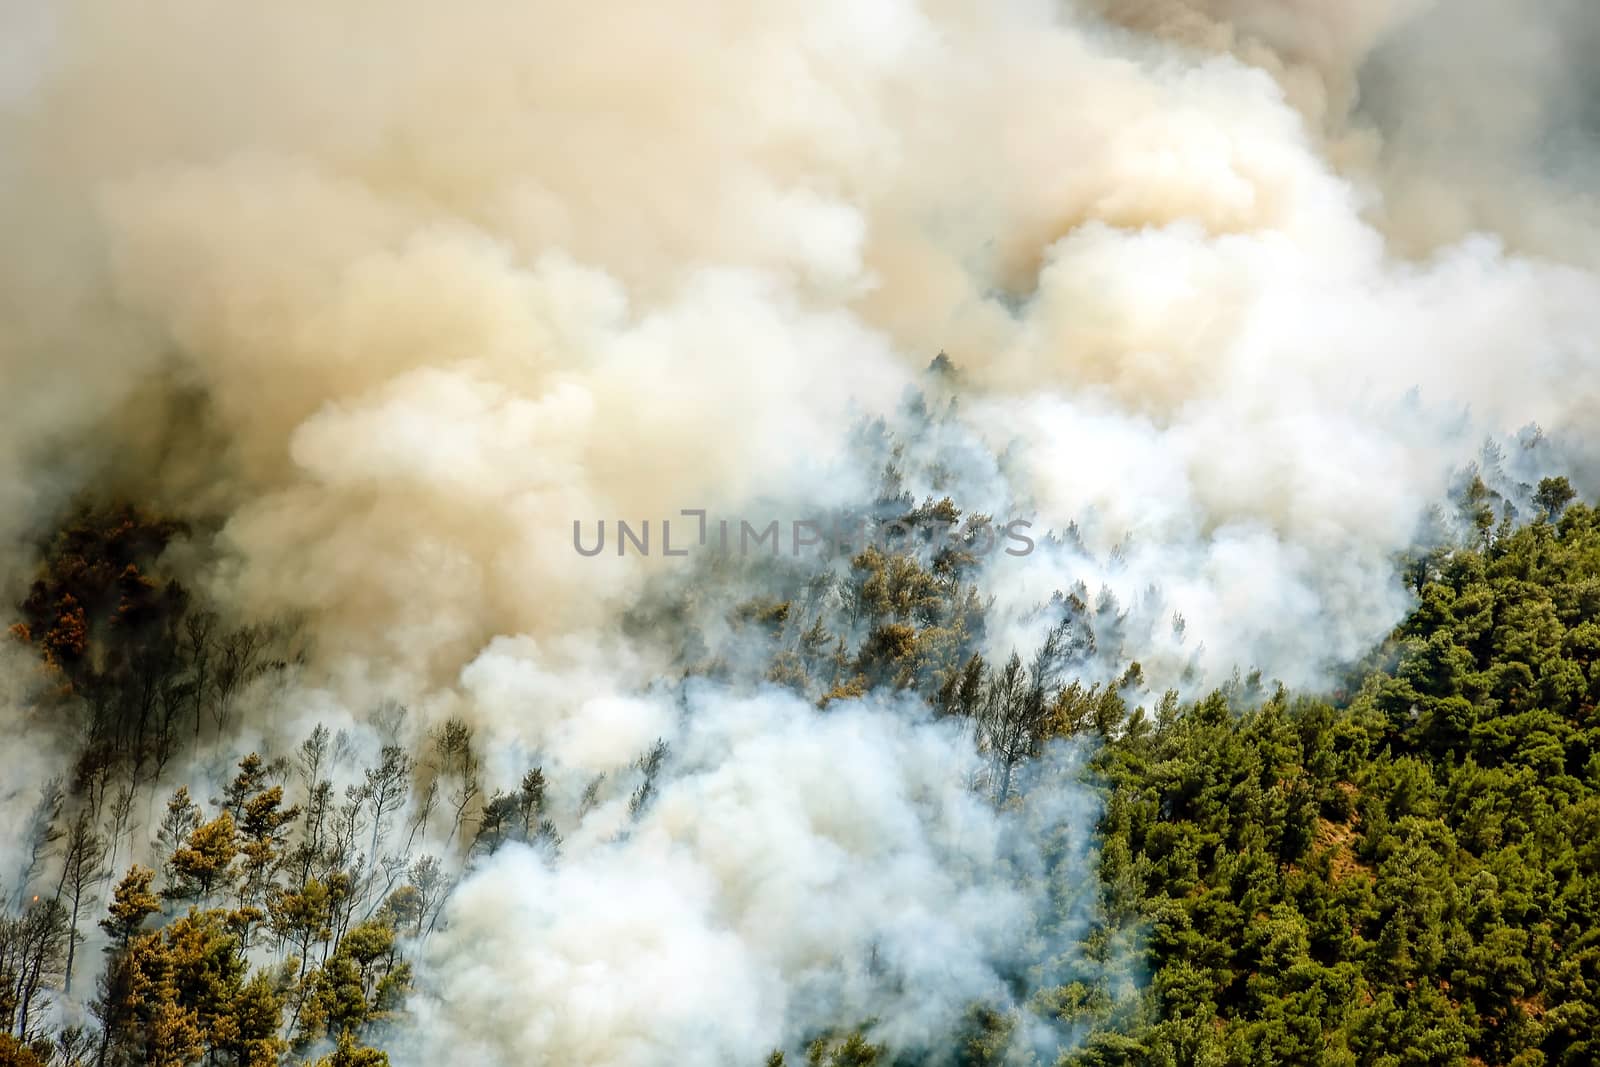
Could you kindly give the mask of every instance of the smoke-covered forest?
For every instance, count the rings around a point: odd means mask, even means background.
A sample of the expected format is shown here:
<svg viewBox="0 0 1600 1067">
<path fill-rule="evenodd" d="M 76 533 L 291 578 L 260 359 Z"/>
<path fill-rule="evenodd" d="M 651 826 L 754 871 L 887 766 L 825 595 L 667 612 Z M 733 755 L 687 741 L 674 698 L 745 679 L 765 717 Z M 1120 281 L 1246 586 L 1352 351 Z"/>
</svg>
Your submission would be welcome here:
<svg viewBox="0 0 1600 1067">
<path fill-rule="evenodd" d="M 13 0 L 0 15 L 0 737 L 0 1067 L 522 1067 L 1082 1067 L 1106 1065 L 1589 1065 L 1600 1063 L 1600 369 L 1600 10 L 1586 0 L 984 0 L 607 0 L 586 4 Z"/>
<path fill-rule="evenodd" d="M 1036 645 L 995 656 L 977 552 L 993 520 L 901 490 L 904 445 L 878 421 L 857 435 L 860 459 L 889 457 L 865 522 L 897 525 L 905 540 L 806 565 L 777 556 L 732 562 L 645 596 L 630 628 L 678 639 L 655 695 L 678 705 L 681 742 L 656 739 L 615 771 L 564 783 L 536 762 L 516 773 L 469 720 L 452 715 L 423 730 L 400 702 L 372 705 L 357 725 L 311 724 L 297 743 L 255 744 L 236 721 L 251 703 L 288 711 L 315 656 L 295 621 L 235 623 L 186 588 L 165 564 L 192 530 L 129 505 L 77 508 L 49 542 L 10 636 L 27 656 L 18 728 L 75 740 L 19 830 L 0 943 L 9 1063 L 378 1064 L 429 1012 L 413 1009 L 416 959 L 457 923 L 507 939 L 569 936 L 553 907 L 590 908 L 585 877 L 630 877 L 579 857 L 577 885 L 561 886 L 568 834 L 627 859 L 629 838 L 659 820 L 686 818 L 722 774 L 706 753 L 739 755 L 720 732 L 753 729 L 780 747 L 755 773 L 783 778 L 791 746 L 819 746 L 826 789 L 878 788 L 849 765 L 854 741 L 944 748 L 903 806 L 932 808 L 938 835 L 859 842 L 865 889 L 896 895 L 871 916 L 862 958 L 833 957 L 799 1039 L 764 1061 L 825 1064 L 1594 1062 L 1600 1025 L 1600 729 L 1600 519 L 1560 476 L 1523 486 L 1526 519 L 1470 465 L 1434 524 L 1457 533 L 1399 562 L 1417 606 L 1329 691 L 1292 692 L 1252 672 L 1190 697 L 1152 689 L 1138 660 L 1143 610 L 1079 583 L 1035 606 Z M 542 888 L 530 928 L 466 887 L 503 856 Z M 917 917 L 928 892 L 958 894 L 951 914 Z M 804 901 L 773 903 L 784 922 L 813 923 Z M 846 867 L 825 880 L 851 904 L 857 874 Z M 849 861 L 852 826 L 819 832 Z M 922 396 L 908 404 L 911 430 L 929 429 Z M 584 1020 L 551 1017 L 581 1047 Z M 929 936 L 974 938 L 973 945 L 909 944 Z M 937 837 L 977 829 L 982 847 Z M 720 597 L 729 588 L 763 592 L 732 605 Z M 669 922 L 626 895 L 616 905 Z M 757 896 L 747 919 L 761 925 L 768 902 Z M 482 991 L 497 1011 L 515 990 Z"/>
</svg>

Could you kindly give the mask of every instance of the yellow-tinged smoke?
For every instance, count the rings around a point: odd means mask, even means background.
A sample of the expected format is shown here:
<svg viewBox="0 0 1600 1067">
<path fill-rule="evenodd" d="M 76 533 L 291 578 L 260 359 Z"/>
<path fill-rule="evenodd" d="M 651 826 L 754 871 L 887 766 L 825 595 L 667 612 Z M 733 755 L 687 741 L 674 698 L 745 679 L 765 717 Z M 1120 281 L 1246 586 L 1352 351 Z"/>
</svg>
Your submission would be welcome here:
<svg viewBox="0 0 1600 1067">
<path fill-rule="evenodd" d="M 1369 544 L 1340 493 L 1323 493 L 1328 446 L 1341 440 L 1387 475 L 1419 450 L 1373 414 L 1407 388 L 1488 417 L 1559 425 L 1590 398 L 1569 384 L 1593 356 L 1593 230 L 1575 207 L 1566 265 L 1453 232 L 1421 260 L 1395 258 L 1384 232 L 1420 232 L 1391 208 L 1378 122 L 1353 109 L 1364 60 L 1427 5 L 1373 1 L 1336 7 L 1283 0 L 1048 3 L 913 2 L 504 4 L 117 5 L 83 1 L 15 9 L 17 48 L 5 92 L 8 335 L 1 341 L 17 515 L 59 498 L 59 484 L 108 463 L 146 473 L 170 497 L 229 515 L 223 543 L 239 562 L 215 581 L 242 609 L 309 611 L 336 647 L 451 671 L 496 633 L 547 633 L 601 620 L 641 568 L 575 567 L 563 539 L 570 518 L 669 513 L 794 478 L 794 456 L 818 449 L 856 409 L 892 400 L 906 371 L 946 348 L 989 396 L 1091 395 L 1148 421 L 1177 459 L 1198 534 L 1236 521 L 1259 522 L 1298 545 L 1306 527 Z M 1357 511 L 1389 548 L 1434 482 L 1409 478 Z M 1038 472 L 1051 519 L 1126 503 L 1052 468 Z M 1446 46 L 1479 38 L 1458 30 L 1428 55 L 1451 87 L 1471 84 Z M 201 430 L 174 416 L 170 391 L 202 395 Z M 1542 75 L 1520 115 L 1532 125 L 1551 89 Z M 43 456 L 67 452 L 73 469 L 30 478 Z M 1550 2 L 1529 16 L 1575 20 L 1582 11 Z M 1052 430 L 1033 426 L 1025 443 L 1047 455 Z M 1123 532 L 1163 534 L 1132 513 Z"/>
</svg>

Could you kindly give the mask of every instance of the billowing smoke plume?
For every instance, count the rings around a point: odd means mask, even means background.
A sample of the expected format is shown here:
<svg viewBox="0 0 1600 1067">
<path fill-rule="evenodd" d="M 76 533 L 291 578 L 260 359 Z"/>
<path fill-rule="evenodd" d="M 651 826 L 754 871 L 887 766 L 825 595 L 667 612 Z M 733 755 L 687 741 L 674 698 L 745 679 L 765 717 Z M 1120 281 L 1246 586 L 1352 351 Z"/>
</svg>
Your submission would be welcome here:
<svg viewBox="0 0 1600 1067">
<path fill-rule="evenodd" d="M 948 721 L 940 725 L 850 706 L 823 716 L 793 696 L 731 700 L 713 691 L 695 695 L 692 716 L 667 734 L 674 751 L 674 773 L 638 824 L 629 827 L 626 792 L 594 810 L 569 858 L 552 868 L 529 849 L 504 852 L 460 890 L 449 935 L 431 961 L 438 1002 L 428 1002 L 418 1030 L 443 1054 L 496 1063 L 559 1058 L 594 1063 L 751 1063 L 800 1034 L 822 1032 L 841 1019 L 879 1018 L 881 1036 L 912 1047 L 948 1030 L 973 999 L 993 997 L 1002 986 L 994 964 L 1014 959 L 1035 901 L 1037 850 L 1019 850 L 1006 822 L 966 786 L 977 768 Z M 483 947 L 510 935 L 525 947 L 486 957 Z M 507 684 L 480 676 L 515 665 L 486 663 L 473 671 L 473 684 Z M 1050 816 L 1084 825 L 1087 811 L 1057 809 Z M 621 829 L 628 835 L 623 846 L 603 842 Z"/>
<path fill-rule="evenodd" d="M 1593 416 L 1600 327 L 1600 216 L 1582 186 L 1596 122 L 1580 44 L 1600 31 L 1583 0 L 1482 8 L 1481 23 L 1419 0 L 1332 5 L 1299 0 L 816 0 L 552 3 L 22 3 L 6 7 L 0 72 L 1 366 L 0 502 L 14 594 L 32 541 L 79 490 L 110 486 L 218 524 L 194 566 L 203 589 L 241 617 L 303 616 L 317 643 L 311 673 L 328 707 L 397 694 L 428 717 L 459 713 L 508 751 L 546 754 L 576 781 L 620 770 L 659 737 L 676 753 L 653 804 L 629 824 L 626 793 L 598 797 L 554 869 L 529 850 L 508 849 L 467 882 L 424 970 L 426 1028 L 489 1062 L 728 1063 L 794 1039 L 834 1008 L 908 1031 L 946 1000 L 988 994 L 1028 901 L 1009 896 L 1007 825 L 960 793 L 971 740 L 876 707 L 823 716 L 784 697 L 640 695 L 660 665 L 650 642 L 620 636 L 621 613 L 675 561 L 574 554 L 571 525 L 777 501 L 799 518 L 871 491 L 839 473 L 839 446 L 858 417 L 888 410 L 940 350 L 961 370 L 960 436 L 992 459 L 952 473 L 979 495 L 1080 540 L 990 567 L 1003 616 L 1081 580 L 1132 601 L 1156 589 L 1164 638 L 1150 662 L 1215 677 L 1252 664 L 1290 682 L 1315 682 L 1382 636 L 1406 603 L 1394 566 L 1464 458 L 1534 422 L 1553 440 Z M 905 985 L 897 998 L 849 968 L 876 950 Z M 1566 451 L 1569 472 L 1590 492 L 1585 455 Z"/>
</svg>

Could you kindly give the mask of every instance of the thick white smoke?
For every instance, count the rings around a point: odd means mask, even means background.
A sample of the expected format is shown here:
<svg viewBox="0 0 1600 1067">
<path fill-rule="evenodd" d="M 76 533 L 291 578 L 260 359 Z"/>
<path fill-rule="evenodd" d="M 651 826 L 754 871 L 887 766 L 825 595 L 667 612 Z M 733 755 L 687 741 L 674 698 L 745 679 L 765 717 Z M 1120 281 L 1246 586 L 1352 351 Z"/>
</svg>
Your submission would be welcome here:
<svg viewBox="0 0 1600 1067">
<path fill-rule="evenodd" d="M 425 714 L 463 713 L 507 752 L 544 753 L 577 775 L 618 769 L 658 736 L 674 739 L 675 762 L 654 806 L 619 840 L 625 796 L 591 813 L 559 868 L 511 848 L 466 883 L 423 973 L 425 1030 L 491 1061 L 621 1064 L 746 1061 L 841 1006 L 903 1029 L 985 987 L 1028 903 L 1008 897 L 996 822 L 959 790 L 970 741 L 864 709 L 821 718 L 783 698 L 701 695 L 687 714 L 637 694 L 653 659 L 617 637 L 617 616 L 668 560 L 578 559 L 570 525 L 777 499 L 809 511 L 853 494 L 826 460 L 858 412 L 882 410 L 941 348 L 964 370 L 966 426 L 1009 459 L 1005 497 L 1058 529 L 1077 519 L 1086 548 L 994 565 L 1003 614 L 1082 577 L 1131 598 L 1151 586 L 1187 621 L 1186 646 L 1154 650 L 1174 675 L 1202 642 L 1214 676 L 1240 664 L 1312 683 L 1380 636 L 1405 607 L 1392 562 L 1478 441 L 1536 421 L 1557 435 L 1593 415 L 1600 313 L 1596 208 L 1572 188 L 1571 63 L 1539 64 L 1541 44 L 1594 31 L 1588 6 L 1554 1 L 1437 34 L 1421 0 L 1329 5 L 1299 0 L 845 0 L 390 3 L 17 0 L 4 10 L 0 88 L 0 307 L 0 513 L 8 546 L 36 533 L 80 486 L 113 485 L 222 522 L 203 584 L 242 617 L 303 614 L 317 637 L 316 671 L 347 698 L 400 690 Z M 1521 30 L 1498 83 L 1527 87 L 1520 111 L 1503 94 L 1483 137 L 1456 108 L 1422 106 L 1431 85 L 1478 99 L 1476 62 L 1506 19 Z M 851 969 L 874 944 L 906 985 L 893 997 Z M 1531 145 L 1571 144 L 1554 168 Z M 1394 71 L 1437 70 L 1428 87 Z"/>
<path fill-rule="evenodd" d="M 1034 899 L 1038 858 L 1016 853 L 1004 820 L 966 786 L 978 767 L 954 727 L 854 704 L 823 714 L 793 695 L 735 698 L 712 690 L 696 693 L 680 726 L 668 711 L 653 709 L 672 750 L 671 777 L 635 824 L 629 822 L 627 789 L 605 801 L 565 843 L 558 865 L 524 845 L 505 848 L 460 890 L 447 934 L 429 954 L 429 991 L 418 1029 L 442 1053 L 487 1063 L 553 1059 L 609 1064 L 748 1063 L 841 1019 L 879 1017 L 886 1038 L 915 1042 L 945 1031 L 972 999 L 1005 995 L 995 965 L 1015 958 Z M 472 669 L 472 687 L 505 686 L 490 702 L 513 699 L 517 683 L 483 676 L 515 665 L 482 663 Z"/>
</svg>

